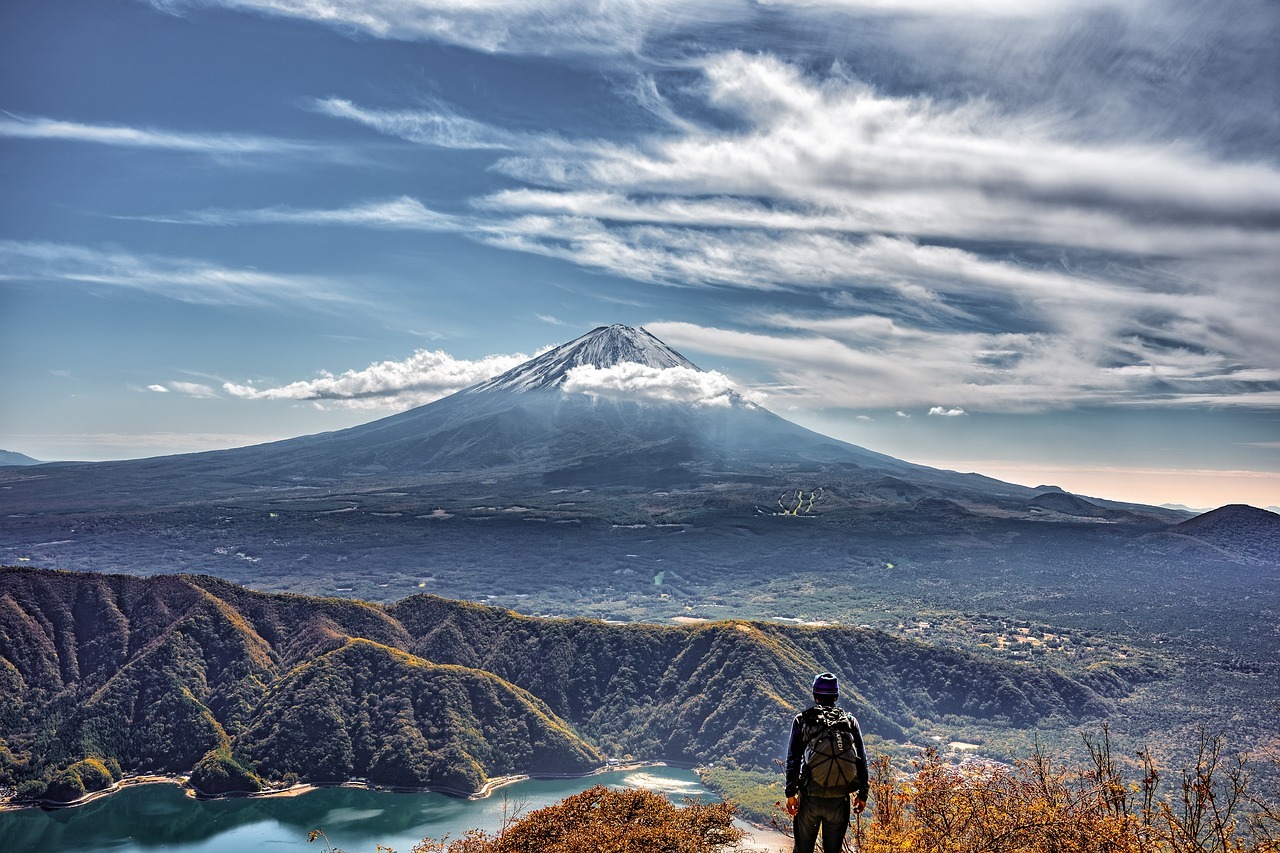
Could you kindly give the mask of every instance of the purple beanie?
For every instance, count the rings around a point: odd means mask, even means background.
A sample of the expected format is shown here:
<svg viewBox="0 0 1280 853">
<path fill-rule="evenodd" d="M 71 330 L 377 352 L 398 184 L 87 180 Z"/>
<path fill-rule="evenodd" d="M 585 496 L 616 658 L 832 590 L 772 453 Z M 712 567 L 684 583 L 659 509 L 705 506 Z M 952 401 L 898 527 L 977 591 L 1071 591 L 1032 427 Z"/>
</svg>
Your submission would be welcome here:
<svg viewBox="0 0 1280 853">
<path fill-rule="evenodd" d="M 837 677 L 829 671 L 816 676 L 813 683 L 812 692 L 816 695 L 837 695 L 839 694 Z"/>
</svg>

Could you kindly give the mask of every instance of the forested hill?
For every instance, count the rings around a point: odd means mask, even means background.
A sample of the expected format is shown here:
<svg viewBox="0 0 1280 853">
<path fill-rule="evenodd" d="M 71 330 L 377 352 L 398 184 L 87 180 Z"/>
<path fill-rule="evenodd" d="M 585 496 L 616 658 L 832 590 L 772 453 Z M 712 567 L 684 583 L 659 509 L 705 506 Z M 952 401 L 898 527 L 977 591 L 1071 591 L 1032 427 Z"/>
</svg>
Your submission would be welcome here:
<svg viewBox="0 0 1280 853">
<path fill-rule="evenodd" d="M 1085 684 L 1049 670 L 987 660 L 862 629 L 802 627 L 732 621 L 673 627 L 523 617 L 512 612 L 421 595 L 384 607 L 349 600 L 260 593 L 204 576 L 127 576 L 0 568 L 0 782 L 69 797 L 94 784 L 91 777 L 133 770 L 197 771 L 196 780 L 224 790 L 291 775 L 323 783 L 361 776 L 380 784 L 476 790 L 490 777 L 518 772 L 572 773 L 598 766 L 608 755 L 767 767 L 780 752 L 790 716 L 804 704 L 814 671 L 840 673 L 849 703 L 868 732 L 897 740 L 927 720 L 949 717 L 1033 725 L 1054 717 L 1065 723 L 1108 712 L 1107 702 Z"/>
</svg>

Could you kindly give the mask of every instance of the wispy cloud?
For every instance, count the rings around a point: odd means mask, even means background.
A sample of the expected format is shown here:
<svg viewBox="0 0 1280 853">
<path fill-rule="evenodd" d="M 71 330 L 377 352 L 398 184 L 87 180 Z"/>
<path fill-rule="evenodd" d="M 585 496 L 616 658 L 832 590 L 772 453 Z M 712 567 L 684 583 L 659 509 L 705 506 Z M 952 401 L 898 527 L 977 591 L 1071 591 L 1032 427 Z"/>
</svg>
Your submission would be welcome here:
<svg viewBox="0 0 1280 853">
<path fill-rule="evenodd" d="M 672 287 L 713 289 L 788 308 L 735 311 L 720 329 L 665 322 L 674 343 L 768 364 L 780 389 L 800 402 L 931 410 L 939 399 L 965 411 L 1040 410 L 1088 403 L 1275 406 L 1280 403 L 1280 341 L 1273 328 L 1280 304 L 1273 271 L 1280 265 L 1280 169 L 1271 157 L 1224 156 L 1192 137 L 1168 143 L 1118 124 L 1081 126 L 1074 112 L 977 96 L 964 99 L 897 94 L 860 79 L 836 63 L 821 70 L 759 51 L 685 56 L 678 86 L 651 75 L 639 77 L 630 96 L 661 123 L 659 129 L 625 143 L 506 131 L 439 104 L 403 110 L 366 107 L 338 97 L 316 102 L 315 109 L 418 144 L 494 151 L 496 169 L 523 185 L 478 198 L 467 215 L 437 213 L 410 196 L 326 210 L 282 208 L 187 213 L 169 220 L 211 225 L 270 223 L 455 231 L 493 247 L 554 258 L 610 275 Z M 387 0 L 331 9 L 382 36 L 451 38 L 423 21 L 482 21 L 511 5 L 421 7 Z M 860 12 L 1009 17 L 1057 14 L 1046 4 L 848 3 Z M 228 5 L 310 17 L 310 7 L 288 2 L 232 3 Z M 547 7 L 547 27 L 574 4 Z M 782 5 L 788 14 L 806 15 L 810 4 Z"/>
<path fill-rule="evenodd" d="M 966 414 L 964 409 L 958 407 L 948 408 L 940 406 L 933 406 L 928 413 L 931 416 L 951 417 L 962 416 Z"/>
<path fill-rule="evenodd" d="M 172 215 L 121 217 L 136 220 L 174 224 L 229 226 L 265 224 L 322 225 L 363 227 L 394 230 L 449 231 L 466 230 L 469 226 L 468 219 L 430 210 L 413 198 L 402 196 L 394 199 L 369 202 L 342 208 L 318 209 L 305 209 L 278 207 L 245 210 L 209 209 Z"/>
<path fill-rule="evenodd" d="M 216 391 L 210 386 L 200 383 L 181 381 L 172 381 L 168 383 L 169 389 L 183 394 L 190 397 L 205 399 L 213 398 L 217 396 Z"/>
<path fill-rule="evenodd" d="M 354 121 L 385 135 L 397 137 L 416 143 L 454 149 L 512 149 L 520 139 L 518 135 L 459 115 L 445 108 L 430 110 L 386 110 L 362 107 L 346 99 L 329 98 L 312 101 L 314 110 L 330 116 Z"/>
<path fill-rule="evenodd" d="M 689 126 L 624 147 L 596 144 L 576 159 L 539 154 L 505 158 L 499 168 L 538 187 L 504 191 L 481 200 L 478 208 L 496 215 L 479 238 L 508 249 L 546 255 L 640 281 L 761 291 L 816 290 L 826 295 L 828 312 L 740 316 L 744 339 L 716 329 L 689 336 L 709 351 L 743 358 L 780 358 L 779 381 L 826 399 L 850 399 L 835 379 L 841 371 L 857 371 L 853 385 L 885 405 L 930 405 L 948 396 L 972 408 L 1040 408 L 1129 399 L 1174 404 L 1221 402 L 1269 406 L 1280 385 L 1263 368 L 1280 360 L 1280 345 L 1264 318 L 1280 315 L 1272 272 L 1280 260 L 1280 171 L 1266 161 L 1218 160 L 1190 146 L 1078 141 L 1047 115 L 1011 113 L 981 99 L 951 105 L 920 97 L 889 96 L 838 72 L 816 77 L 768 55 L 729 53 L 705 59 L 705 104 L 739 119 L 735 125 Z"/>
<path fill-rule="evenodd" d="M 493 197 L 493 205 L 530 206 L 574 216 L 703 225 L 752 225 L 765 228 L 816 228 L 972 239 L 1042 242 L 1123 251 L 1189 253 L 1209 243 L 1233 249 L 1265 249 L 1267 237 L 1280 206 L 1280 172 L 1267 163 L 1216 162 L 1191 148 L 1131 143 L 1085 144 L 1055 137 L 1045 116 L 1010 114 L 983 100 L 948 106 L 923 97 L 891 97 L 839 74 L 815 79 L 770 56 L 728 53 L 704 60 L 707 104 L 738 116 L 747 128 L 698 130 L 650 139 L 640 146 L 597 146 L 590 156 L 572 159 L 511 157 L 501 164 L 511 175 L 564 192 L 517 191 Z"/>
<path fill-rule="evenodd" d="M 936 407 L 937 398 L 956 401 L 948 407 L 974 411 L 1036 412 L 1085 405 L 1227 405 L 1273 407 L 1280 405 L 1280 391 L 1271 383 L 1237 381 L 1221 357 L 1164 355 L 1162 367 L 1100 365 L 1098 353 L 1071 352 L 1071 340 L 1057 335 L 984 334 L 942 330 L 926 331 L 898 325 L 883 317 L 865 317 L 861 329 L 850 335 L 820 322 L 809 330 L 809 318 L 775 315 L 758 320 L 768 331 L 722 329 L 677 322 L 646 323 L 647 329 L 678 348 L 756 362 L 774 377 L 778 390 L 771 391 L 771 399 L 784 398 L 803 406 L 836 406 L 852 408 Z M 883 332 L 874 343 L 866 343 L 877 326 Z M 1161 358 L 1159 348 L 1151 348 L 1148 361 Z"/>
<path fill-rule="evenodd" d="M 701 10 L 675 0 L 619 0 L 602 5 L 591 0 L 546 0 L 537 4 L 520 0 L 448 0 L 426 3 L 415 0 L 355 0 L 348 2 L 281 0 L 151 0 L 153 6 L 166 11 L 205 6 L 224 7 L 300 19 L 362 32 L 381 38 L 439 41 L 492 53 L 612 53 L 637 51 L 648 33 L 659 25 L 665 28 L 682 21 L 705 19 L 708 12 L 730 4 L 708 3 Z"/>
<path fill-rule="evenodd" d="M 196 133 L 118 125 L 98 125 L 41 117 L 21 116 L 5 112 L 0 117 L 0 136 L 31 139 L 72 141 L 117 146 L 158 149 L 209 155 L 282 155 L 315 154 L 333 151 L 311 143 L 268 137 L 234 134 Z"/>
<path fill-rule="evenodd" d="M 478 382 L 497 376 L 529 358 L 524 354 L 492 355 L 473 360 L 459 359 L 443 351 L 416 350 L 408 359 L 400 361 L 381 361 L 359 370 L 349 370 L 337 375 L 325 371 L 313 379 L 301 380 L 278 386 L 261 388 L 251 384 L 224 383 L 223 390 L 232 396 L 254 400 L 307 400 L 353 408 L 378 408 L 399 409 L 434 401 Z"/>
<path fill-rule="evenodd" d="M 781 10 L 803 19 L 842 16 L 938 15 L 947 19 L 970 18 L 981 20 L 1032 17 L 1098 5 L 1096 0 L 825 0 L 783 0 L 766 4 L 766 9 L 730 0 L 616 0 L 603 4 L 589 0 L 484 0 L 440 0 L 428 4 L 417 0 L 348 0 L 339 3 L 322 0 L 149 0 L 154 7 L 168 12 L 197 7 L 223 7 L 300 19 L 384 38 L 438 41 L 494 53 L 551 54 L 635 54 L 656 39 L 729 26 L 760 24 Z"/>
<path fill-rule="evenodd" d="M 360 303 L 344 293 L 339 283 L 322 277 L 262 272 L 254 269 L 230 268 L 196 259 L 149 255 L 55 243 L 0 241 L 0 280 L 50 282 L 135 291 L 191 303 L 258 306 L 285 303 L 326 310 L 353 306 Z"/>
<path fill-rule="evenodd" d="M 312 100 L 312 108 L 320 113 L 361 124 L 382 135 L 394 137 L 421 145 L 458 150 L 492 150 L 496 152 L 518 152 L 523 156 L 538 152 L 545 156 L 574 156 L 585 153 L 599 144 L 589 140 L 568 140 L 555 133 L 512 130 L 479 121 L 463 115 L 442 103 L 411 109 L 387 109 L 363 106 L 341 97 Z"/>
</svg>

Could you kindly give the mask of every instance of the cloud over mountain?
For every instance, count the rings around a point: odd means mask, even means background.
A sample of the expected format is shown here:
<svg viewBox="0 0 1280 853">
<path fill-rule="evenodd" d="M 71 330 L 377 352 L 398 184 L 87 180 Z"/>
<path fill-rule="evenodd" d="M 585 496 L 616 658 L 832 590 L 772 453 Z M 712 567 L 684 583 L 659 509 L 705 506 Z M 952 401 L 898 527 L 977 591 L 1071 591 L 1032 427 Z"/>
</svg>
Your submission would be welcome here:
<svg viewBox="0 0 1280 853">
<path fill-rule="evenodd" d="M 475 360 L 458 359 L 441 350 L 418 350 L 402 361 L 381 361 L 359 370 L 352 369 L 337 375 L 324 371 L 315 379 L 296 381 L 275 387 L 259 388 L 249 384 L 223 383 L 223 390 L 232 396 L 254 400 L 288 400 L 328 402 L 351 408 L 401 408 L 431 402 L 473 384 L 500 374 L 527 360 L 528 356 L 521 354 L 488 356 Z"/>
<path fill-rule="evenodd" d="M 602 368 L 590 365 L 577 366 L 569 370 L 561 389 L 567 393 L 583 393 L 607 398 L 659 402 L 674 402 L 713 406 L 730 406 L 735 396 L 741 397 L 728 377 L 715 371 L 704 371 L 681 366 L 658 368 L 631 362 L 623 362 Z M 754 402 L 760 402 L 761 396 L 753 393 L 750 398 Z"/>
</svg>

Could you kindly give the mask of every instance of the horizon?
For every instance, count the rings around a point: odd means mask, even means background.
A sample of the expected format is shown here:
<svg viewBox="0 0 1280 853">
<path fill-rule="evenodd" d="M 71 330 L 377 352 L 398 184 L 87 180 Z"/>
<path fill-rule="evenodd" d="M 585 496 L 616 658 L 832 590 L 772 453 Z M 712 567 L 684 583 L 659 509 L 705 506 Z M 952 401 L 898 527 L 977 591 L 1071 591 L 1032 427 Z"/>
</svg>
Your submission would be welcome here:
<svg viewBox="0 0 1280 853">
<path fill-rule="evenodd" d="M 346 3 L 330 17 L 275 0 L 68 0 L 68 4 L 9 4 L 0 10 L 0 182 L 0 447 L 45 461 L 102 461 L 237 447 L 354 426 L 447 396 L 600 324 L 642 327 L 780 416 L 843 441 L 912 462 L 1110 500 L 1205 509 L 1234 503 L 1280 507 L 1280 288 L 1280 140 L 1276 13 L 1264 0 L 1234 0 L 1208 11 L 1189 3 L 952 4 L 911 1 L 800 4 L 661 3 L 593 9 L 578 1 L 429 7 L 410 0 Z"/>
</svg>

